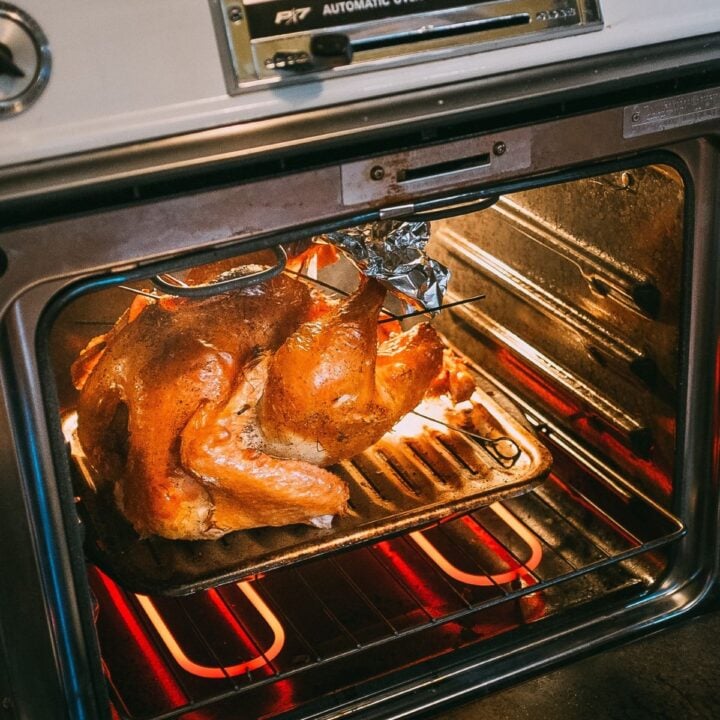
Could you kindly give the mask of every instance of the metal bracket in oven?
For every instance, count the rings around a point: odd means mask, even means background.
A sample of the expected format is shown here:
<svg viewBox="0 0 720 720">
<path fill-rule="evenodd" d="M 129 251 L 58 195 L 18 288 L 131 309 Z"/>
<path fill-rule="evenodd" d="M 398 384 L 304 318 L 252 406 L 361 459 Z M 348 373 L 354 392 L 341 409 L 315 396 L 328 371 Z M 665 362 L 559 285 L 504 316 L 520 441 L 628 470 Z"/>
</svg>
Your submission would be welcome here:
<svg viewBox="0 0 720 720">
<path fill-rule="evenodd" d="M 532 156 L 532 129 L 512 130 L 502 136 L 485 136 L 347 163 L 341 167 L 343 203 L 347 206 L 388 199 L 410 198 L 419 194 L 465 187 L 486 180 L 496 180 L 530 167 Z"/>
</svg>

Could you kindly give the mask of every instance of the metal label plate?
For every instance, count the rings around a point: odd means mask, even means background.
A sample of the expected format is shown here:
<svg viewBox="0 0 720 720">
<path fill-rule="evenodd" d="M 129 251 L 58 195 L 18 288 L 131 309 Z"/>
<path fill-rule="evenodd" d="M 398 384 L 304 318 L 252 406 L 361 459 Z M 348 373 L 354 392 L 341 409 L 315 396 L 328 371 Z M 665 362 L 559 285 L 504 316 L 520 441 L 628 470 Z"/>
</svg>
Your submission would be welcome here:
<svg viewBox="0 0 720 720">
<path fill-rule="evenodd" d="M 626 107 L 624 111 L 623 136 L 629 138 L 660 132 L 720 118 L 720 89 L 715 88 L 651 102 L 638 104 Z"/>
<path fill-rule="evenodd" d="M 342 166 L 342 196 L 344 205 L 353 205 L 384 200 L 392 201 L 413 197 L 418 194 L 459 188 L 491 180 L 496 180 L 514 172 L 528 168 L 532 160 L 532 129 L 524 128 L 497 135 L 480 137 L 348 163 Z"/>
</svg>

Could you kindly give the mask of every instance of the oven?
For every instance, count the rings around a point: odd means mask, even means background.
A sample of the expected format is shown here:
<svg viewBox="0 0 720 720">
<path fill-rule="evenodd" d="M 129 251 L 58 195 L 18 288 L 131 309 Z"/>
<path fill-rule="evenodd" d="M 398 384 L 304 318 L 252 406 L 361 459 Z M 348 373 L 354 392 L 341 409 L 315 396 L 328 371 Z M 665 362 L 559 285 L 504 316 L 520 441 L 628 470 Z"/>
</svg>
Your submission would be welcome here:
<svg viewBox="0 0 720 720">
<path fill-rule="evenodd" d="M 98 7 L 77 1 L 64 8 L 0 3 L 0 138 L 1 498 L 0 693 L 8 717 L 162 719 L 420 717 L 625 640 L 642 636 L 706 606 L 718 576 L 718 365 L 720 213 L 720 8 L 699 0 L 678 7 L 604 2 L 351 3 L 183 2 Z M 472 396 L 427 396 L 378 440 L 329 468 L 349 491 L 349 507 L 331 521 L 238 529 L 216 538 L 174 539 L 135 530 L 77 440 L 77 359 L 93 338 L 141 323 L 148 306 L 184 312 L 279 282 L 300 284 L 328 303 L 346 303 L 358 280 L 357 237 L 394 235 L 402 247 L 418 232 L 423 238 L 420 266 L 449 268 L 449 282 L 405 268 L 397 272 L 401 287 L 424 288 L 421 301 L 391 292 L 371 321 L 410 333 L 429 322 L 458 373 L 472 380 Z M 230 273 L 244 287 L 219 291 L 207 277 L 251 262 L 275 279 Z M 322 262 L 324 248 L 345 247 L 337 262 Z M 142 427 L 146 438 L 163 435 L 161 421 Z M 115 462 L 128 464 L 128 449 L 116 445 Z M 132 305 L 140 317 L 115 323 Z M 137 442 L 124 419 L 123 443 Z"/>
</svg>

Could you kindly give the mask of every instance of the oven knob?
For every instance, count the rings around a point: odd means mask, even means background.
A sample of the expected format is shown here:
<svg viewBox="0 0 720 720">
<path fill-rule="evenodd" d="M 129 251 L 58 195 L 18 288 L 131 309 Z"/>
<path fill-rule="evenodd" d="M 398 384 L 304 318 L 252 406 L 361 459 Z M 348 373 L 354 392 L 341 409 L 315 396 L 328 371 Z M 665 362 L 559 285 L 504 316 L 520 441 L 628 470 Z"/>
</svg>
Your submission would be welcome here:
<svg viewBox="0 0 720 720">
<path fill-rule="evenodd" d="M 50 53 L 46 37 L 35 21 L 27 14 L 14 6 L 0 1 L 0 118 L 14 115 L 25 109 L 35 101 L 47 84 L 50 71 Z"/>
<path fill-rule="evenodd" d="M 21 78 L 25 76 L 25 72 L 14 62 L 12 51 L 4 44 L 0 42 L 0 75 L 8 75 L 15 78 Z"/>
</svg>

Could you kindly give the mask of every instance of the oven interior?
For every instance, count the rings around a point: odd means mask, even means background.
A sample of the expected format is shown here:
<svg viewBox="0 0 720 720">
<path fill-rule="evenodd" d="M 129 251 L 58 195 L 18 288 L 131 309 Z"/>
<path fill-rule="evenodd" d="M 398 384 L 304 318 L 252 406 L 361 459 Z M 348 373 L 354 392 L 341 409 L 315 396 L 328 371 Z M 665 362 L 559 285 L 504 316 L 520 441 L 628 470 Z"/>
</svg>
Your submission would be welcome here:
<svg viewBox="0 0 720 720">
<path fill-rule="evenodd" d="M 103 670 L 114 710 L 120 718 L 230 718 L 242 714 L 259 718 L 320 716 L 431 675 L 456 656 L 482 658 L 529 641 L 535 628 L 551 627 L 557 619 L 586 615 L 645 597 L 659 587 L 672 562 L 674 544 L 686 531 L 678 516 L 677 436 L 682 362 L 687 189 L 681 168 L 652 158 L 582 173 L 551 184 L 539 180 L 494 198 L 483 211 L 449 212 L 432 222 L 428 253 L 449 267 L 452 274 L 444 304 L 457 303 L 434 314 L 430 321 L 470 367 L 478 384 L 549 449 L 553 463 L 539 483 L 412 529 L 369 536 L 348 549 L 320 554 L 229 582 L 207 583 L 192 593 L 153 594 L 129 587 L 89 549 L 88 576 Z M 350 463 L 349 474 L 382 493 L 417 494 L 418 483 L 450 483 L 456 473 L 483 473 L 467 444 L 431 432 L 424 443 L 399 452 L 374 452 Z M 65 304 L 49 332 L 50 361 L 62 412 L 71 411 L 76 400 L 69 367 L 89 340 L 110 328 L 138 291 L 151 291 L 149 281 L 138 280 L 128 288 L 95 288 Z M 204 545 L 180 541 L 171 556 L 149 539 L 145 570 L 162 576 L 171 562 L 203 562 Z M 272 529 L 242 531 L 243 542 L 262 548 L 274 544 Z M 306 273 L 337 288 L 345 281 L 337 265 Z M 113 544 L 86 527 L 87 544 Z M 301 529 L 289 528 L 282 537 L 304 539 Z M 231 552 L 234 540 L 224 539 L 218 552 Z M 393 480 L 389 492 L 382 478 Z"/>
</svg>

